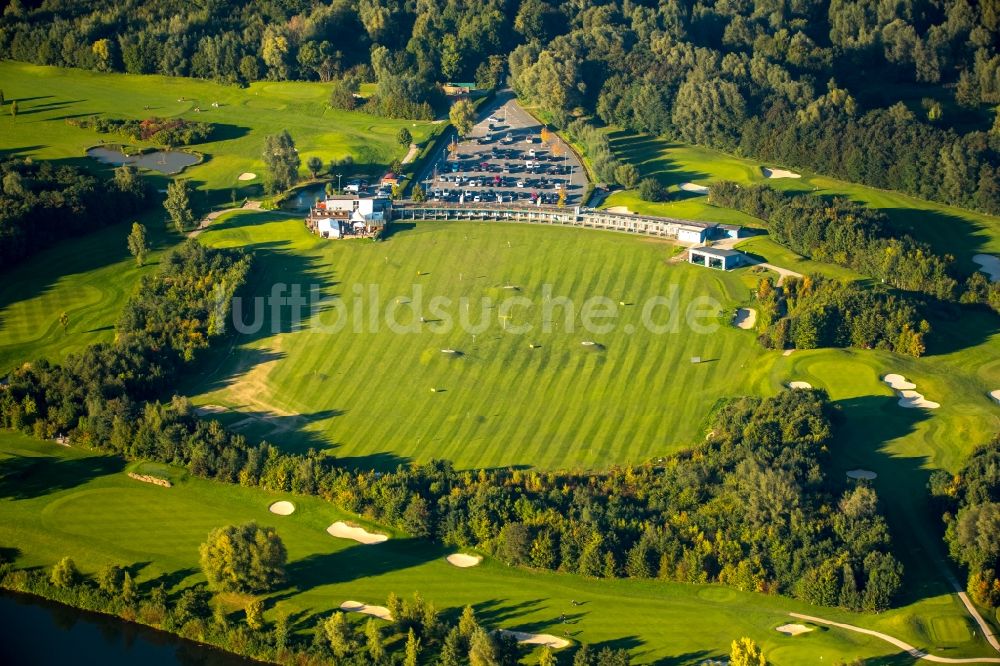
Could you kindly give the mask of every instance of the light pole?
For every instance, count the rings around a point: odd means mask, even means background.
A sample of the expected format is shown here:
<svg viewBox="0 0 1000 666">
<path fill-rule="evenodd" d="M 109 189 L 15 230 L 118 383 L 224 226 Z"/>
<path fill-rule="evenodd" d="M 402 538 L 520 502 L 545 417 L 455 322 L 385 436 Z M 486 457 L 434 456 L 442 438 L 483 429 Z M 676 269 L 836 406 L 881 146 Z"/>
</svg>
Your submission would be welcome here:
<svg viewBox="0 0 1000 666">
<path fill-rule="evenodd" d="M 338 194 L 342 194 L 341 183 L 342 174 L 336 174 L 336 175 L 338 179 Z"/>
</svg>

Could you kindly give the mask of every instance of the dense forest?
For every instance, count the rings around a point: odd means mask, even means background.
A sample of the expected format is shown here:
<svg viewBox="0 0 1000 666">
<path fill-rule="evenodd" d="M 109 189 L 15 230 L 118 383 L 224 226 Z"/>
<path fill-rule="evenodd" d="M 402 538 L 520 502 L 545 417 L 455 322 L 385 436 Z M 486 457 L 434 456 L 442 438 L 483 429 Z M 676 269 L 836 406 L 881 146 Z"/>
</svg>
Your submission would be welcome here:
<svg viewBox="0 0 1000 666">
<path fill-rule="evenodd" d="M 758 339 L 764 347 L 776 349 L 811 349 L 823 347 L 853 347 L 861 349 L 883 349 L 916 357 L 926 352 L 926 338 L 932 330 L 911 299 L 892 293 L 881 285 L 869 288 L 813 275 L 787 278 L 779 290 L 768 277 L 760 281 L 755 295 L 758 315 L 755 327 L 759 332 Z"/>
<path fill-rule="evenodd" d="M 148 194 L 145 186 L 135 167 L 125 166 L 116 169 L 112 178 L 103 180 L 82 169 L 70 166 L 59 166 L 49 161 L 35 162 L 29 159 L 0 158 L 0 271 L 61 239 L 82 234 L 103 226 L 121 221 L 141 210 L 147 202 Z"/>
<path fill-rule="evenodd" d="M 590 473 L 508 470 L 457 471 L 446 461 L 402 467 L 391 473 L 356 472 L 336 466 L 336 459 L 313 451 L 304 456 L 285 453 L 266 443 L 252 445 L 213 420 L 199 419 L 185 398 L 159 403 L 154 398 L 168 391 L 181 368 L 222 331 L 230 300 L 250 271 L 250 256 L 223 250 L 208 250 L 192 240 L 165 257 L 157 275 L 146 278 L 121 315 L 114 344 L 96 344 L 58 366 L 41 361 L 15 369 L 0 394 L 0 427 L 16 428 L 46 439 L 64 433 L 75 443 L 137 459 L 149 459 L 185 466 L 192 474 L 221 481 L 322 496 L 342 506 L 424 538 L 483 549 L 512 564 L 605 577 L 657 578 L 690 582 L 722 582 L 742 589 L 793 594 L 812 602 L 870 611 L 887 608 L 901 584 L 901 567 L 889 551 L 889 535 L 873 490 L 864 483 L 844 489 L 824 475 L 834 413 L 823 392 L 789 390 L 769 399 L 745 398 L 728 403 L 715 414 L 705 446 L 649 464 Z"/>
<path fill-rule="evenodd" d="M 894 234 L 884 213 L 843 198 L 825 199 L 812 196 L 788 194 L 763 185 L 742 186 L 726 181 L 711 184 L 709 198 L 711 203 L 736 209 L 765 221 L 771 238 L 799 254 L 820 261 L 846 266 L 896 289 L 923 293 L 938 299 L 948 301 L 955 300 L 959 293 L 959 282 L 954 276 L 953 257 L 936 255 L 930 247 L 907 236 Z"/>
<path fill-rule="evenodd" d="M 375 107 L 387 114 L 421 115 L 441 98 L 436 85 L 445 80 L 472 80 L 491 88 L 509 79 L 518 93 L 535 102 L 552 123 L 565 128 L 574 117 L 593 115 L 609 123 L 962 206 L 1000 213 L 1000 117 L 993 108 L 1000 103 L 1000 2 L 960 0 L 822 0 L 679 0 L 661 3 L 636 0 L 439 0 L 325 0 L 209 0 L 195 4 L 177 0 L 10 0 L 0 22 L 0 55 L 18 60 L 99 70 L 201 77 L 242 85 L 258 80 L 298 79 L 340 82 L 330 88 L 348 91 L 360 80 L 376 82 Z"/>
<path fill-rule="evenodd" d="M 953 476 L 944 471 L 935 471 L 929 483 L 931 493 L 941 507 L 947 527 L 945 536 L 952 558 L 968 570 L 968 593 L 977 603 L 993 608 L 1000 607 L 1000 435 L 990 443 L 976 449 L 959 472 Z"/>
</svg>

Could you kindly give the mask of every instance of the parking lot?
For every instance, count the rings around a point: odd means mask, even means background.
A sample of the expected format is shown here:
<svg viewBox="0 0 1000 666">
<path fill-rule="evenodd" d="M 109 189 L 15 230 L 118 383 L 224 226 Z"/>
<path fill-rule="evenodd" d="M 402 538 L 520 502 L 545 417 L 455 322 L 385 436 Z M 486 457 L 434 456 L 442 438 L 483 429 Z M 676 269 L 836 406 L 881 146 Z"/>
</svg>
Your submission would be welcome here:
<svg viewBox="0 0 1000 666">
<path fill-rule="evenodd" d="M 454 137 L 429 163 L 419 178 L 429 200 L 456 202 L 542 203 L 551 204 L 559 203 L 561 193 L 565 192 L 564 205 L 581 205 L 587 182 L 586 173 L 576 156 L 554 133 L 546 136 L 543 144 L 542 126 L 518 104 L 512 92 L 502 90 L 493 101 L 485 107 L 470 135 L 463 140 Z"/>
</svg>

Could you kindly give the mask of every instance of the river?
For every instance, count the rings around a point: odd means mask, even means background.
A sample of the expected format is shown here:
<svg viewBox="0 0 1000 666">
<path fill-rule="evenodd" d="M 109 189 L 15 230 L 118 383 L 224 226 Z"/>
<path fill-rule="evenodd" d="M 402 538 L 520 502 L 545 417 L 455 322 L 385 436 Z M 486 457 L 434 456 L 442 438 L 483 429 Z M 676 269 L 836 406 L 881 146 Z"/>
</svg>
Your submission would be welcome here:
<svg viewBox="0 0 1000 666">
<path fill-rule="evenodd" d="M 140 664 L 144 666 L 251 666 L 259 663 L 191 642 L 169 634 L 107 616 L 83 611 L 30 596 L 0 591 L 0 663 L 12 666 L 64 666 L 68 664 L 99 664 L 110 666 Z"/>
</svg>

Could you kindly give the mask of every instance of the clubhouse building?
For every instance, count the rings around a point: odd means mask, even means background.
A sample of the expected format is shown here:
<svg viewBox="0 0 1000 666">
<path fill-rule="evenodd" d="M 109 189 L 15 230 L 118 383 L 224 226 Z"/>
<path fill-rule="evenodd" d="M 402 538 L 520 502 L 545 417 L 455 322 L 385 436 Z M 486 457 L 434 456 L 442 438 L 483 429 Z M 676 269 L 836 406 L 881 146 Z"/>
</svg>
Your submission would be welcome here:
<svg viewBox="0 0 1000 666">
<path fill-rule="evenodd" d="M 390 199 L 383 197 L 366 197 L 345 195 L 327 197 L 313 206 L 306 220 L 306 225 L 315 233 L 324 238 L 338 239 L 343 238 L 373 237 L 378 235 L 384 228 L 390 217 L 392 203 Z"/>
</svg>

